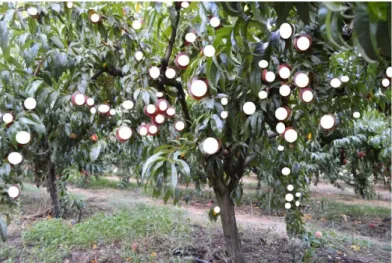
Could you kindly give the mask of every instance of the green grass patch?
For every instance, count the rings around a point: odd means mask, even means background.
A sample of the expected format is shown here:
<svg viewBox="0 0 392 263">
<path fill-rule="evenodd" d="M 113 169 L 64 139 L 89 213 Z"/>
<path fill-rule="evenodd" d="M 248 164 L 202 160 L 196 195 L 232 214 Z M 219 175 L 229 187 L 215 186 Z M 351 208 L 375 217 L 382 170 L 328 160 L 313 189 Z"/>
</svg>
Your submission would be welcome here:
<svg viewBox="0 0 392 263">
<path fill-rule="evenodd" d="M 102 189 L 106 188 L 115 189 L 133 189 L 137 187 L 139 187 L 135 184 L 130 182 L 131 183 L 124 183 L 120 181 L 111 180 L 106 178 L 102 176 L 97 177 L 91 177 L 89 181 L 87 182 L 83 181 L 83 179 L 79 177 L 74 177 L 72 176 L 66 181 L 77 186 L 78 187 L 92 189 Z"/>
<path fill-rule="evenodd" d="M 391 210 L 390 208 L 374 206 L 367 205 L 351 204 L 347 204 L 337 201 L 333 201 L 326 199 L 321 199 L 319 200 L 311 200 L 309 204 L 312 210 L 313 211 L 318 213 L 321 212 L 325 218 L 330 220 L 337 219 L 341 219 L 342 214 L 356 218 L 360 219 L 383 218 L 391 216 Z M 321 207 L 321 202 L 324 204 Z M 317 202 L 320 201 L 320 203 Z"/>
<path fill-rule="evenodd" d="M 130 210 L 123 210 L 114 214 L 97 214 L 83 222 L 72 226 L 67 222 L 61 219 L 53 219 L 40 221 L 22 234 L 22 239 L 25 247 L 29 247 L 29 252 L 26 258 L 21 261 L 26 262 L 58 262 L 65 257 L 74 249 L 86 249 L 91 247 L 96 244 L 110 244 L 117 241 L 127 242 L 130 243 L 151 236 L 168 236 L 179 237 L 183 239 L 188 235 L 190 227 L 184 223 L 184 214 L 178 209 L 166 207 L 155 207 L 144 205 L 136 205 Z M 0 251 L 0 259 L 3 256 Z"/>
</svg>

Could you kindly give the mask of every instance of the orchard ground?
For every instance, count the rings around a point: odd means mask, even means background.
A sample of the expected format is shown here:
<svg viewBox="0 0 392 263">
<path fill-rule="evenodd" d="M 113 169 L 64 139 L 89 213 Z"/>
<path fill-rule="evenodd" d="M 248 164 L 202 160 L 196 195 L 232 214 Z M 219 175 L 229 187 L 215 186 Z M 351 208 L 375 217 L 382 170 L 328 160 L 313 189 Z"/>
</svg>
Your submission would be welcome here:
<svg viewBox="0 0 392 263">
<path fill-rule="evenodd" d="M 68 213 L 64 219 L 53 219 L 45 213 L 50 206 L 50 200 L 45 188 L 38 188 L 27 182 L 10 227 L 8 241 L 0 247 L 0 262 L 73 262 L 77 263 L 98 262 L 227 262 L 223 237 L 220 222 L 210 222 L 207 213 L 214 203 L 212 190 L 206 189 L 198 195 L 191 186 L 183 190 L 187 195 L 192 197 L 187 203 L 183 200 L 176 207 L 170 203 L 166 205 L 159 199 L 153 199 L 150 192 L 138 187 L 133 181 L 124 189 L 118 188 L 119 182 L 116 177 L 100 177 L 98 180 L 94 178 L 81 189 L 75 179 L 69 189 L 72 194 L 85 200 L 87 205 L 80 223 L 75 222 L 79 219 L 77 212 Z M 253 193 L 258 184 L 256 178 L 247 176 L 244 180 L 244 195 L 242 203 L 236 208 L 237 218 L 247 262 L 391 262 L 391 225 L 390 192 L 377 185 L 378 197 L 374 200 L 365 200 L 358 198 L 350 187 L 340 190 L 322 181 L 316 186 L 311 186 L 311 200 L 302 206 L 306 227 L 310 232 L 321 231 L 323 236 L 317 239 L 310 237 L 312 244 L 288 238 L 285 231 L 284 210 L 267 211 Z M 262 191 L 268 188 L 261 186 Z"/>
</svg>

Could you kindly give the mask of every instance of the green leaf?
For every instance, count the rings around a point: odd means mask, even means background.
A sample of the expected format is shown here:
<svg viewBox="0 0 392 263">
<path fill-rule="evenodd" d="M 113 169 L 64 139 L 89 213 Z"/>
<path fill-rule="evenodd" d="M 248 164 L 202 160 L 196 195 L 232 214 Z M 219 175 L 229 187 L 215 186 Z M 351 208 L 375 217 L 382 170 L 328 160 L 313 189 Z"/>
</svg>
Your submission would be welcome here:
<svg viewBox="0 0 392 263">
<path fill-rule="evenodd" d="M 357 41 L 356 43 L 361 51 L 362 55 L 368 62 L 373 63 L 377 61 L 379 57 L 378 56 L 376 40 L 376 25 L 370 22 L 369 14 L 366 5 L 358 2 L 356 10 L 356 15 L 354 21 L 354 36 Z"/>
<path fill-rule="evenodd" d="M 146 162 L 144 163 L 142 171 L 142 177 L 145 177 L 145 175 L 150 165 L 158 160 L 162 160 L 164 158 L 160 158 L 160 157 L 162 153 L 163 152 L 159 152 L 155 154 L 148 158 Z"/>
<path fill-rule="evenodd" d="M 60 40 L 59 36 L 52 36 L 50 39 L 57 47 L 63 49 L 64 47 L 64 45 L 62 41 Z"/>
<path fill-rule="evenodd" d="M 99 155 L 101 151 L 102 146 L 101 145 L 98 141 L 97 143 L 96 143 L 91 147 L 90 152 L 90 158 L 92 162 L 93 160 L 93 162 L 98 159 Z"/>
<path fill-rule="evenodd" d="M 173 188 L 175 188 L 178 182 L 177 171 L 177 170 L 174 164 L 171 164 L 171 183 Z"/>
</svg>

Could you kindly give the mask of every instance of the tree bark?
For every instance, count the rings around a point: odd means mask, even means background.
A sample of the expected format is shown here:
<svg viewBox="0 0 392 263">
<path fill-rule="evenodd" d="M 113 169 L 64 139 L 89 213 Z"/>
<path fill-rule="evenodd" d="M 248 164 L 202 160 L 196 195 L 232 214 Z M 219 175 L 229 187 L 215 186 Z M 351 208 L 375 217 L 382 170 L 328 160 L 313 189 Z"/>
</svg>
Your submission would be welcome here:
<svg viewBox="0 0 392 263">
<path fill-rule="evenodd" d="M 58 218 L 61 216 L 60 208 L 57 191 L 56 182 L 56 175 L 55 164 L 53 164 L 49 158 L 48 162 L 47 163 L 47 173 L 48 171 L 47 178 L 47 189 L 50 195 L 52 202 L 54 214 L 55 217 Z"/>
<path fill-rule="evenodd" d="M 227 251 L 232 263 L 245 263 L 245 259 L 242 250 L 241 240 L 240 239 L 236 222 L 234 204 L 230 196 L 232 190 L 227 186 L 219 179 L 214 179 L 212 183 L 217 200 L 218 205 L 220 208 L 220 216 L 224 235 L 226 246 Z"/>
</svg>

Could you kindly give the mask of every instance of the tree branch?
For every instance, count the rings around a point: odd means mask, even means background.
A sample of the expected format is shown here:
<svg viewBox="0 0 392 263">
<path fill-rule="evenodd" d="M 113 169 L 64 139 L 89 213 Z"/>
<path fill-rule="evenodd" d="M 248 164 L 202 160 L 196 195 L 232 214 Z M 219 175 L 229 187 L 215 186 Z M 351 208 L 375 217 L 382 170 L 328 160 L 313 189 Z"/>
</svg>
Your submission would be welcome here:
<svg viewBox="0 0 392 263">
<path fill-rule="evenodd" d="M 176 81 L 174 85 L 176 87 L 177 91 L 177 97 L 180 102 L 182 109 L 185 121 L 186 121 L 187 127 L 191 127 L 192 123 L 189 112 L 187 106 L 185 95 L 185 93 L 182 85 L 180 82 Z"/>
<path fill-rule="evenodd" d="M 109 75 L 123 77 L 124 75 L 121 69 L 116 68 L 112 67 L 113 68 L 107 68 L 98 70 L 92 77 L 91 80 L 92 81 L 96 80 L 101 74 L 105 72 L 109 74 Z"/>
</svg>

